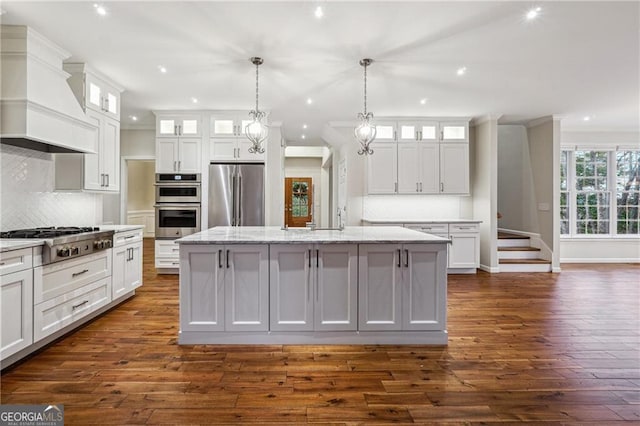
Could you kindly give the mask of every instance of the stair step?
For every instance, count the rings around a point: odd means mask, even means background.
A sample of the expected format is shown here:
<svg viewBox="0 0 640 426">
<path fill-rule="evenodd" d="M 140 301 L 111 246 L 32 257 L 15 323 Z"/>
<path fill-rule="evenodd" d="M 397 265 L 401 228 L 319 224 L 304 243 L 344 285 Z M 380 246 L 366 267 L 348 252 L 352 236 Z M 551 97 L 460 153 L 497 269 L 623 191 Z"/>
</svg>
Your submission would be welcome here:
<svg viewBox="0 0 640 426">
<path fill-rule="evenodd" d="M 499 250 L 500 248 L 511 247 L 527 247 L 531 244 L 529 238 L 511 239 L 512 238 L 508 239 L 499 239 L 497 243 Z"/>
<path fill-rule="evenodd" d="M 527 246 L 520 246 L 522 247 L 514 246 L 512 247 L 508 246 L 498 247 L 498 251 L 540 251 L 540 249 L 538 248 Z"/>
<path fill-rule="evenodd" d="M 550 261 L 542 259 L 500 259 L 498 264 L 550 264 Z"/>
<path fill-rule="evenodd" d="M 509 233 L 499 231 L 498 234 L 498 239 L 529 239 L 529 237 L 527 236 L 520 235 Z"/>
</svg>

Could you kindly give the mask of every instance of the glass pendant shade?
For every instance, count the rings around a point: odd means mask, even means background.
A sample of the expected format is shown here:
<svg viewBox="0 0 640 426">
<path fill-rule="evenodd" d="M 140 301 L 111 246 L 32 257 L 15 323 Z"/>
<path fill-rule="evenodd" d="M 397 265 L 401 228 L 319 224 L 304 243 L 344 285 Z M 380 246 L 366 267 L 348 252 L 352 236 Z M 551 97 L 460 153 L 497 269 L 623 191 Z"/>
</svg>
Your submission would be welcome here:
<svg viewBox="0 0 640 426">
<path fill-rule="evenodd" d="M 244 131 L 246 136 L 252 144 L 248 151 L 251 153 L 264 153 L 265 151 L 262 143 L 267 139 L 268 133 L 268 126 L 262 122 L 266 117 L 266 113 L 259 110 L 258 104 L 259 96 L 259 86 L 258 84 L 259 80 L 258 67 L 263 63 L 263 59 L 259 57 L 253 57 L 249 59 L 256 67 L 256 105 L 255 110 L 250 111 L 249 114 L 252 120 L 245 128 Z"/>
<path fill-rule="evenodd" d="M 373 61 L 372 59 L 366 58 L 359 61 L 360 65 L 364 67 L 364 112 L 357 115 L 360 122 L 354 130 L 354 135 L 356 139 L 360 144 L 360 149 L 358 152 L 359 155 L 370 155 L 375 152 L 370 148 L 370 144 L 374 141 L 377 133 L 376 128 L 372 121 L 373 119 L 373 112 L 367 112 L 367 68 Z"/>
</svg>

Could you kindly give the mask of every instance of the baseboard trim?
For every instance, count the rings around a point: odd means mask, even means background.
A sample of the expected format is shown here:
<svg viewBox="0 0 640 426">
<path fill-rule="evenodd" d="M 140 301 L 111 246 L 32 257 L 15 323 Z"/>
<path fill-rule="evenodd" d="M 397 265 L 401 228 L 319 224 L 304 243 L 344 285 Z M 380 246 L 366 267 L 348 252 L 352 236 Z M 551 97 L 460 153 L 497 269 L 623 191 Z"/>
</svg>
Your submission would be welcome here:
<svg viewBox="0 0 640 426">
<path fill-rule="evenodd" d="M 479 267 L 480 270 L 490 273 L 498 273 L 500 272 L 499 267 L 491 267 L 486 265 L 480 264 Z"/>
<path fill-rule="evenodd" d="M 563 263 L 640 263 L 640 258 L 561 258 L 560 261 L 561 265 Z"/>
</svg>

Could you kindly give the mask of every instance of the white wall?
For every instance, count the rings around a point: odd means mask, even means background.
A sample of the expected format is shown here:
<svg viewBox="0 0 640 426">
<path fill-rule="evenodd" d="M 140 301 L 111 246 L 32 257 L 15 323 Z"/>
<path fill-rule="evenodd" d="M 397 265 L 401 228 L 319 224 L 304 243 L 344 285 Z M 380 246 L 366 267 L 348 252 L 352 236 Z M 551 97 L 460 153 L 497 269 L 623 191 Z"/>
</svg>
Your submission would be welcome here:
<svg viewBox="0 0 640 426">
<path fill-rule="evenodd" d="M 497 221 L 500 228 L 539 234 L 539 227 L 537 218 L 533 185 L 533 176 L 526 127 L 521 125 L 498 125 L 498 132 L 498 211 L 503 217 Z"/>
<path fill-rule="evenodd" d="M 480 268 L 489 272 L 498 272 L 497 243 L 497 160 L 498 132 L 497 119 L 493 117 L 487 117 L 470 129 L 471 142 L 470 147 L 470 157 L 473 158 L 471 176 L 473 199 L 473 219 L 483 221 L 480 225 Z"/>
<path fill-rule="evenodd" d="M 120 153 L 121 157 L 129 157 L 133 156 L 146 157 L 155 157 L 155 130 L 121 130 L 121 149 Z"/>
<path fill-rule="evenodd" d="M 155 201 L 155 189 L 154 185 L 155 179 L 155 161 L 135 160 L 127 161 L 128 166 L 127 181 L 127 211 L 149 210 L 153 210 Z"/>
<path fill-rule="evenodd" d="M 473 213 L 472 197 L 451 196 L 443 195 L 366 195 L 363 199 L 363 218 L 370 220 L 393 220 L 406 221 L 423 220 L 472 219 Z"/>
<path fill-rule="evenodd" d="M 284 226 L 284 212 L 283 208 L 284 204 L 283 178 L 284 174 L 284 140 L 283 140 L 280 127 L 272 125 L 270 128 L 266 151 L 266 158 L 265 162 L 266 166 L 265 187 L 265 226 Z"/>
<path fill-rule="evenodd" d="M 102 195 L 93 193 L 73 192 L 54 192 L 55 163 L 52 154 L 6 145 L 0 143 L 0 160 L 1 164 L 0 183 L 1 192 L 0 201 L 0 229 L 4 231 L 26 228 L 49 226 L 90 226 L 102 224 Z"/>
<path fill-rule="evenodd" d="M 603 237 L 601 238 L 560 238 L 560 262 L 567 263 L 620 262 L 640 262 L 640 238 L 627 237 L 615 239 Z M 561 130 L 561 145 L 565 147 L 586 146 L 597 146 L 614 147 L 619 146 L 640 149 L 640 132 L 622 131 L 624 132 L 609 131 L 579 132 Z"/>
</svg>

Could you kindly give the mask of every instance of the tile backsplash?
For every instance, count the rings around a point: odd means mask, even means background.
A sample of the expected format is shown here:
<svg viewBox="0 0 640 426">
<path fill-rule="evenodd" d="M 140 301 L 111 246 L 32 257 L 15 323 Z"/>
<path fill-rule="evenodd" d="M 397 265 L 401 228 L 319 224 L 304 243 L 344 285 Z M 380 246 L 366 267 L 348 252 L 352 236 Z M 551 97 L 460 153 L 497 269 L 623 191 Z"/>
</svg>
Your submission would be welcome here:
<svg viewBox="0 0 640 426">
<path fill-rule="evenodd" d="M 1 231 L 42 226 L 88 226 L 102 223 L 102 195 L 93 193 L 71 192 L 54 192 L 55 166 L 53 154 L 31 150 L 4 144 L 0 144 L 0 160 L 1 164 L 0 179 L 0 227 Z"/>
<path fill-rule="evenodd" d="M 469 219 L 473 217 L 471 197 L 446 195 L 370 195 L 363 198 L 363 218 L 367 219 L 390 220 L 426 220 Z"/>
</svg>

